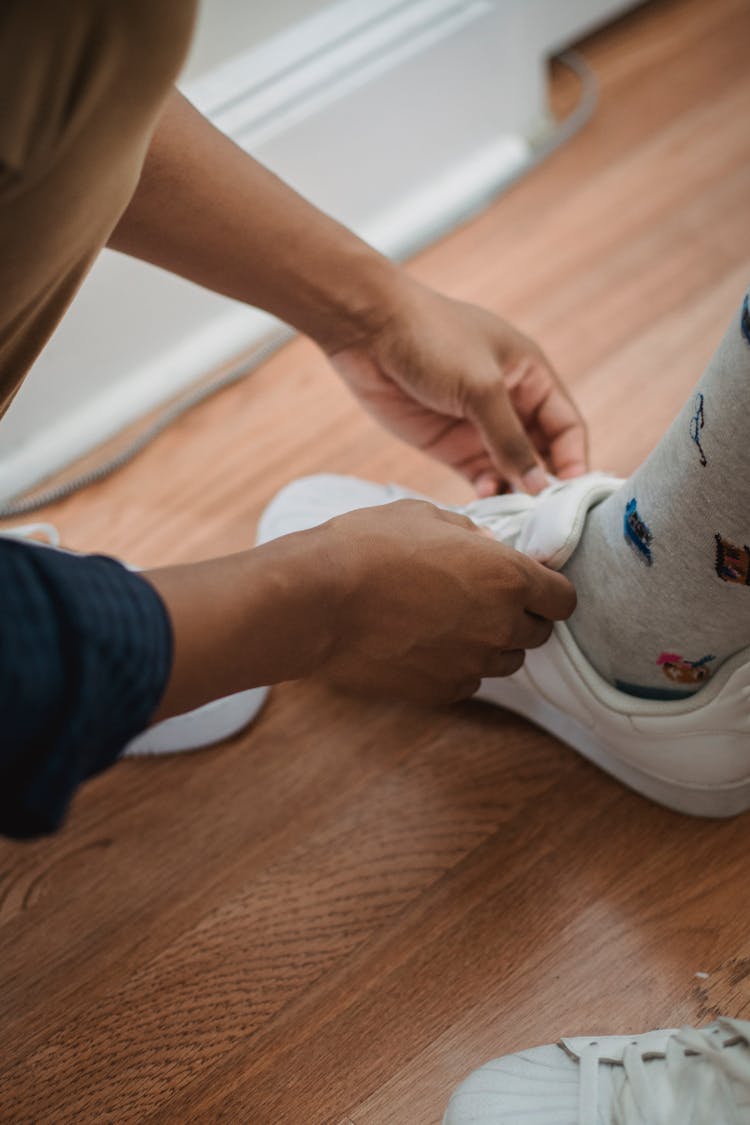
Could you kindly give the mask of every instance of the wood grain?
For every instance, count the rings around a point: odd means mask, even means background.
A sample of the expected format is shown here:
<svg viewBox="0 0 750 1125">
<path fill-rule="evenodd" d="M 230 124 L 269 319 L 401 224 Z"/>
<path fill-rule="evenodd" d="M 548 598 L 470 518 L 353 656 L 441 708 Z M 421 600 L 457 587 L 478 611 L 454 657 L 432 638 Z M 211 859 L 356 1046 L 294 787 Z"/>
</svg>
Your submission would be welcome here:
<svg viewBox="0 0 750 1125">
<path fill-rule="evenodd" d="M 80 792 L 66 829 L 51 841 L 0 845 L 0 1119 L 4 1122 L 231 1122 L 276 1125 L 437 1125 L 451 1088 L 474 1066 L 494 1055 L 571 1034 L 627 1031 L 750 1013 L 750 912 L 745 899 L 748 818 L 718 824 L 681 818 L 639 799 L 524 721 L 479 704 L 438 711 L 342 699 L 314 684 L 279 687 L 253 730 L 217 749 L 172 760 L 123 762 Z M 414 273 L 447 292 L 494 308 L 540 339 L 569 381 L 590 420 L 595 463 L 625 473 L 648 452 L 687 396 L 737 304 L 750 274 L 750 74 L 747 67 L 750 15 L 743 0 L 656 0 L 587 40 L 580 49 L 600 77 L 601 105 L 585 131 L 491 207 L 411 263 Z M 300 339 L 242 383 L 185 417 L 121 474 L 45 512 L 72 547 L 112 551 L 144 566 L 246 547 L 263 504 L 291 477 L 322 470 L 399 480 L 451 502 L 468 496 L 465 484 L 381 432 L 355 405 L 311 344 Z M 571 76 L 555 69 L 552 92 L 559 111 L 576 100 Z"/>
</svg>

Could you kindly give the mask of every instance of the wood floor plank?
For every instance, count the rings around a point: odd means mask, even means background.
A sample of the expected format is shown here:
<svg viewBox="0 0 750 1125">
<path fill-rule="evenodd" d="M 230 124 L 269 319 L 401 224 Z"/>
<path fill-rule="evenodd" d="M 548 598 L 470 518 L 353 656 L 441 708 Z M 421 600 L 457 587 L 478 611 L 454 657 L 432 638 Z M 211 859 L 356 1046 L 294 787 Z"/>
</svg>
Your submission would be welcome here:
<svg viewBox="0 0 750 1125">
<path fill-rule="evenodd" d="M 241 1022 L 244 1043 L 286 1004 L 383 927 L 409 903 L 490 835 L 521 803 L 538 800 L 555 784 L 547 750 L 529 730 L 525 739 L 538 745 L 535 753 L 529 748 L 521 767 L 513 754 L 498 755 L 485 736 L 497 717 L 491 711 L 456 757 L 452 724 L 447 720 L 441 737 L 433 721 L 398 769 L 391 769 L 379 785 L 371 782 L 318 832 L 306 831 L 288 854 L 256 873 L 249 869 L 243 888 L 130 974 L 119 993 L 104 997 L 108 1018 L 90 1004 L 68 1012 L 59 1033 L 27 1058 L 37 1074 L 32 1099 L 39 1120 L 52 1119 L 61 1089 L 70 1107 L 100 1114 L 109 1106 L 121 1120 L 142 1120 L 146 1108 L 193 1079 L 196 1070 L 226 1058 L 228 1029 Z M 128 1039 L 118 1046 L 115 1032 L 126 1009 L 143 1034 L 145 1055 Z M 149 1063 L 165 1048 L 170 1060 L 170 1082 L 166 1090 L 148 1080 Z M 60 1063 L 76 1060 L 69 1087 L 61 1086 Z M 567 771 L 581 765 L 549 742 Z M 112 1086 L 127 1075 L 122 1103 L 113 1097 Z M 24 1105 L 13 1101 L 8 1108 L 18 1114 Z M 431 816 L 425 819 L 422 808 L 429 799 Z M 151 998 L 157 991 L 161 1002 L 154 1011 Z"/>
<path fill-rule="evenodd" d="M 477 704 L 441 711 L 343 699 L 313 683 L 279 687 L 255 727 L 228 745 L 179 759 L 124 762 L 83 789 L 60 836 L 26 845 L 0 842 L 0 1120 L 16 1123 L 250 1122 L 254 1125 L 438 1125 L 451 1087 L 486 1058 L 569 1034 L 632 1030 L 750 1013 L 750 911 L 744 898 L 749 817 L 722 824 L 689 820 L 647 804 L 517 717 Z M 734 312 L 750 276 L 749 8 L 744 0 L 653 0 L 586 40 L 579 49 L 600 80 L 600 105 L 582 132 L 496 202 L 409 264 L 415 275 L 448 292 L 496 310 L 539 339 L 570 382 L 590 421 L 595 463 L 626 473 L 647 455 L 687 396 Z M 310 342 L 297 339 L 244 381 L 187 415 L 118 475 L 40 514 L 57 523 L 68 546 L 113 552 L 144 566 L 237 550 L 251 544 L 259 513 L 272 494 L 292 477 L 325 470 L 400 481 L 450 502 L 469 497 L 465 483 L 384 433 L 362 412 Z M 578 96 L 574 79 L 555 66 L 552 102 L 568 112 Z"/>
<path fill-rule="evenodd" d="M 43 840 L 27 849 L 8 846 L 8 861 L 0 887 L 0 951 L 5 971 L 3 998 L 13 1014 L 0 1023 L 0 1049 L 11 1047 L 22 1028 L 35 1016 L 46 1037 L 57 1021 L 47 1013 L 50 989 L 66 1004 L 59 1014 L 59 1029 L 66 1030 L 110 982 L 85 955 L 94 935 L 127 978 L 189 925 L 210 913 L 320 824 L 335 819 L 374 783 L 379 773 L 389 776 L 398 760 L 410 757 L 416 740 L 425 737 L 425 714 L 417 709 L 371 707 L 368 738 L 343 746 L 354 713 L 362 718 L 362 704 L 328 698 L 326 705 L 326 739 L 323 745 L 305 721 L 307 707 L 315 708 L 316 693 L 309 687 L 284 706 L 283 690 L 253 731 L 226 748 L 189 758 L 122 763 L 117 772 L 145 775 L 148 785 L 137 803 L 85 827 L 79 821 L 74 832 L 63 831 L 58 848 Z M 80 801 L 94 814 L 102 805 L 99 782 L 82 792 Z M 227 802 L 227 776 L 242 794 L 242 801 Z M 31 957 L 38 967 L 31 979 L 24 971 Z M 399 711 L 399 735 L 393 736 L 394 709 Z M 283 728 L 274 729 L 274 715 L 283 712 Z M 55 917 L 54 930 L 44 926 L 48 917 Z M 89 901 L 83 913 L 79 897 Z"/>
<path fill-rule="evenodd" d="M 747 824 L 693 826 L 624 794 L 609 793 L 612 803 L 592 807 L 586 785 L 579 788 L 579 803 L 572 803 L 574 789 L 563 785 L 544 804 L 554 831 L 538 817 L 534 835 L 524 827 L 528 811 L 523 809 L 399 920 L 382 945 L 351 958 L 342 976 L 326 984 L 254 1042 L 243 1058 L 227 1059 L 224 1081 L 205 1083 L 203 1100 L 193 1090 L 157 1120 L 188 1114 L 190 1120 L 210 1120 L 221 1110 L 229 1121 L 242 1118 L 327 1123 L 349 1103 L 353 1119 L 367 1122 L 369 1110 L 348 1100 L 379 1087 L 384 1077 L 418 1056 L 396 1098 L 380 1095 L 385 1121 L 438 1122 L 449 1090 L 471 1064 L 498 1052 L 556 1038 L 574 1019 L 577 1030 L 638 1026 L 643 1019 L 670 1022 L 680 1008 L 682 1020 L 706 1011 L 697 1001 L 694 974 L 701 966 L 716 969 L 725 950 L 739 960 L 748 955 L 748 937 L 743 917 L 717 921 L 716 909 L 742 876 Z M 419 1081 L 419 1050 L 445 1035 L 453 1054 L 442 1053 L 443 1077 L 428 1087 Z M 713 882 L 696 888 L 695 864 L 710 864 L 717 848 L 726 856 Z M 629 826 L 614 838 L 607 830 L 613 818 Z M 344 1053 L 347 1066 L 336 1069 L 332 1062 Z M 482 1019 L 477 1018 L 477 998 L 482 997 Z M 623 870 L 623 851 L 633 866 Z"/>
</svg>

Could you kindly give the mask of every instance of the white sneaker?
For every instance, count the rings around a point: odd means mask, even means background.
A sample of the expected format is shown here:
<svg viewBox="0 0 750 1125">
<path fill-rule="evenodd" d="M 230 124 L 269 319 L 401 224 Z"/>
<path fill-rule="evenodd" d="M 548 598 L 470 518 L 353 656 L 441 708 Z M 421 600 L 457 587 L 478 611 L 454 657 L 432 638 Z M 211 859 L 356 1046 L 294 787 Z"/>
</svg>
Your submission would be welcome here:
<svg viewBox="0 0 750 1125">
<path fill-rule="evenodd" d="M 659 803 L 693 815 L 720 817 L 735 815 L 750 807 L 750 647 L 725 662 L 706 685 L 690 698 L 667 702 L 642 699 L 616 690 L 594 670 L 576 644 L 566 624 L 557 623 L 547 645 L 527 652 L 525 665 L 511 677 L 485 680 L 476 697 L 517 712 L 554 734 L 631 788 Z M 559 570 L 576 548 L 589 509 L 615 491 L 623 482 L 596 472 L 571 481 L 554 483 L 536 498 L 517 493 L 480 500 L 458 509 L 491 530 L 496 538 Z M 259 527 L 259 542 L 315 525 L 343 512 L 416 495 L 394 486 L 381 486 L 347 477 L 323 475 L 303 479 L 284 488 L 264 511 Z"/>
<path fill-rule="evenodd" d="M 750 1022 L 721 1018 L 704 1029 L 691 1028 L 660 1030 L 634 1036 L 565 1038 L 553 1045 L 542 1046 L 491 1061 L 474 1072 L 453 1092 L 442 1125 L 665 1125 L 747 1125 L 750 1120 Z"/>
<path fill-rule="evenodd" d="M 224 740 L 238 733 L 252 722 L 264 704 L 269 691 L 269 687 L 258 687 L 219 699 L 186 713 L 175 716 L 153 725 L 130 741 L 120 756 L 147 756 L 196 750 Z M 52 524 L 33 523 L 7 529 L 0 533 L 0 537 L 19 539 L 49 549 L 60 549 L 57 529 Z"/>
<path fill-rule="evenodd" d="M 153 725 L 130 741 L 120 756 L 143 756 L 185 752 L 205 748 L 236 735 L 247 727 L 257 716 L 264 704 L 270 689 L 266 687 L 257 687 L 215 700 L 189 712 L 177 715 Z"/>
<path fill-rule="evenodd" d="M 296 480 L 280 490 L 265 508 L 258 523 L 256 542 L 261 544 L 293 532 L 309 529 L 350 511 L 384 504 L 402 499 L 434 500 L 394 484 L 383 485 L 353 477 L 333 474 L 319 474 Z"/>
</svg>

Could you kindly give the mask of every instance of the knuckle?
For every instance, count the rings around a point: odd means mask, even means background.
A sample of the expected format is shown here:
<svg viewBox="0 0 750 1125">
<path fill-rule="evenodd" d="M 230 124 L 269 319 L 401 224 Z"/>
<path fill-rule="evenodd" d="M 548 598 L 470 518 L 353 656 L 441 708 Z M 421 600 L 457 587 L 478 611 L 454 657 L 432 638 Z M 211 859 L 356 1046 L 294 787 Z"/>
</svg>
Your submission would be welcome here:
<svg viewBox="0 0 750 1125">
<path fill-rule="evenodd" d="M 453 517 L 450 522 L 468 531 L 477 531 L 478 529 L 476 524 L 466 515 L 458 513 L 446 513 Z"/>
<path fill-rule="evenodd" d="M 488 405 L 506 402 L 509 398 L 502 374 L 500 371 L 491 366 L 483 371 L 481 377 L 474 382 L 470 388 L 471 396 L 471 404 L 475 412 L 486 410 Z"/>
<path fill-rule="evenodd" d="M 519 601 L 524 601 L 530 592 L 532 583 L 531 576 L 524 563 L 523 558 L 513 559 L 513 565 L 509 573 L 506 585 L 507 590 Z"/>
<path fill-rule="evenodd" d="M 521 649 L 507 649 L 505 650 L 496 650 L 487 663 L 485 675 L 492 677 L 505 677 L 513 674 L 523 665 L 525 658 L 525 651 Z"/>
<path fill-rule="evenodd" d="M 533 582 L 532 575 L 529 566 L 529 560 L 521 555 L 515 559 L 517 576 L 518 587 L 522 592 L 527 593 L 531 590 Z"/>
<path fill-rule="evenodd" d="M 481 677 L 474 675 L 461 678 L 454 686 L 451 702 L 458 702 L 471 698 L 479 688 L 481 683 Z"/>
<path fill-rule="evenodd" d="M 498 649 L 503 650 L 510 647 L 514 631 L 513 624 L 510 616 L 507 612 L 503 612 L 491 623 L 490 627 L 484 635 L 486 643 L 486 652 L 495 653 Z"/>
<path fill-rule="evenodd" d="M 537 463 L 529 442 L 520 434 L 510 432 L 500 437 L 500 450 L 509 463 L 516 465 L 525 470 L 531 468 Z"/>
<path fill-rule="evenodd" d="M 447 697 L 448 693 L 442 685 L 429 678 L 420 675 L 412 677 L 408 677 L 399 686 L 397 694 L 401 698 L 420 705 L 431 706 L 449 701 Z"/>
<path fill-rule="evenodd" d="M 525 660 L 525 651 L 522 649 L 504 651 L 496 663 L 493 672 L 494 676 L 503 677 L 510 676 L 521 668 Z"/>
<path fill-rule="evenodd" d="M 431 514 L 436 511 L 435 506 L 428 501 L 415 498 L 404 498 L 392 502 L 392 507 L 404 513 L 423 514 Z"/>
</svg>

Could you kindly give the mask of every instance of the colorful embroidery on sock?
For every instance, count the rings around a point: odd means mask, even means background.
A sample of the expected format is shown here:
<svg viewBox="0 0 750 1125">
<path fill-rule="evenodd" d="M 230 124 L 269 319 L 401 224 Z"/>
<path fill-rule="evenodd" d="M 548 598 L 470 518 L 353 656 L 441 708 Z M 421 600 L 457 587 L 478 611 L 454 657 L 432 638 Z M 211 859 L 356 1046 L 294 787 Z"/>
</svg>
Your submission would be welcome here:
<svg viewBox="0 0 750 1125">
<path fill-rule="evenodd" d="M 750 294 L 746 294 L 743 303 L 741 315 L 741 330 L 746 342 L 750 345 L 750 313 L 749 300 Z"/>
<path fill-rule="evenodd" d="M 698 449 L 700 457 L 700 463 L 704 468 L 707 464 L 707 459 L 701 444 L 700 435 L 705 423 L 704 412 L 704 398 L 703 394 L 699 392 L 696 396 L 694 403 L 694 408 L 695 412 L 691 418 L 690 423 L 690 434 L 691 438 L 696 445 Z"/>
<path fill-rule="evenodd" d="M 716 553 L 715 569 L 718 576 L 725 582 L 743 585 L 750 585 L 750 547 L 744 545 L 740 547 L 716 533 L 715 535 Z"/>
<path fill-rule="evenodd" d="M 696 661 L 686 660 L 677 653 L 662 652 L 657 661 L 657 665 L 661 667 L 666 677 L 674 683 L 688 685 L 700 685 L 710 678 L 711 670 L 707 665 L 716 658 L 712 655 L 707 655 Z"/>
<path fill-rule="evenodd" d="M 637 511 L 637 503 L 635 497 L 630 500 L 626 506 L 624 518 L 624 534 L 626 539 L 646 565 L 652 565 L 652 556 L 650 545 L 653 539 L 652 533 L 640 517 Z"/>
</svg>

